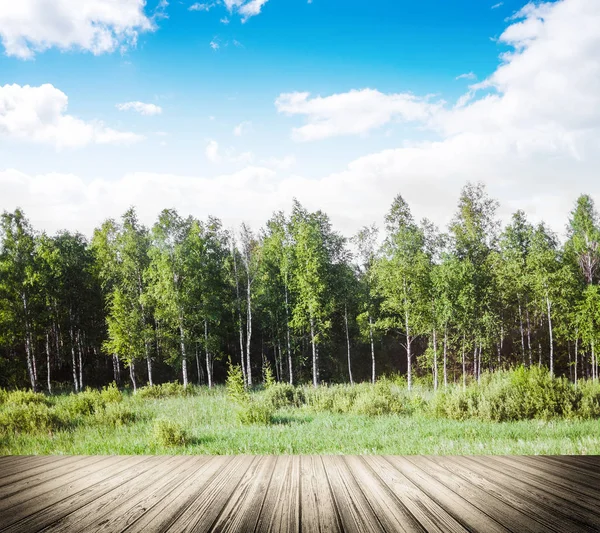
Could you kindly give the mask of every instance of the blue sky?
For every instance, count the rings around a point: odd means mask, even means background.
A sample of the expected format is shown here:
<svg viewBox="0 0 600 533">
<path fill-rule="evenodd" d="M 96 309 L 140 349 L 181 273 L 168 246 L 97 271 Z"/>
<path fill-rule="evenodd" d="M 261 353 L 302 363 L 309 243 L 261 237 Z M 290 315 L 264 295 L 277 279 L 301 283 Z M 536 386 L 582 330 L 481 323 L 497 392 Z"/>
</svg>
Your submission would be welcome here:
<svg viewBox="0 0 600 533">
<path fill-rule="evenodd" d="M 592 23 L 600 20 L 597 0 L 566 0 L 533 4 L 514 1 L 461 0 L 449 1 L 227 0 L 208 2 L 164 1 L 57 0 L 54 7 L 42 10 L 42 0 L 21 0 L 31 8 L 28 15 L 5 3 L 0 9 L 0 92 L 0 198 L 0 210 L 21 205 L 33 222 L 51 231 L 64 227 L 88 232 L 105 217 L 118 215 L 128 204 L 137 203 L 144 221 L 151 223 L 161 207 L 174 207 L 203 218 L 210 213 L 233 225 L 245 220 L 259 226 L 275 207 L 288 208 L 294 195 L 313 208 L 323 208 L 347 235 L 366 223 L 381 221 L 394 193 L 405 194 L 418 217 L 426 215 L 442 226 L 451 215 L 461 187 L 467 179 L 484 181 L 503 204 L 503 216 L 520 207 L 561 229 L 571 202 L 578 192 L 599 193 L 592 177 L 597 167 L 598 98 L 593 93 L 600 74 L 588 66 L 598 65 L 600 45 Z M 159 115 L 119 110 L 116 105 L 131 102 L 160 107 Z M 559 117 L 556 111 L 580 102 L 593 109 L 582 118 L 576 110 Z M 571 47 L 571 57 L 563 60 L 552 50 Z M 579 93 L 566 104 L 562 100 L 570 89 Z M 571 192 L 574 173 L 582 191 Z M 556 184 L 553 191 L 545 187 L 543 180 Z M 99 27 L 107 30 L 100 38 L 94 31 Z M 25 85 L 40 91 L 23 91 Z"/>
</svg>

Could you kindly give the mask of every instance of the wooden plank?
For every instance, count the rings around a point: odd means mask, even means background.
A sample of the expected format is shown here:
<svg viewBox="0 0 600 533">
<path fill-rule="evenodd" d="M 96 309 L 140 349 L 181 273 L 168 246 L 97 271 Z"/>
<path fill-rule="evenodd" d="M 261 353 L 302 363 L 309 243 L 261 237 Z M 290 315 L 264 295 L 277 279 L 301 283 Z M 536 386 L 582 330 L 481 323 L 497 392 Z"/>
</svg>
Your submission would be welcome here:
<svg viewBox="0 0 600 533">
<path fill-rule="evenodd" d="M 152 458 L 152 467 L 127 480 L 100 496 L 63 516 L 44 529 L 48 533 L 55 533 L 63 531 L 71 531 L 76 529 L 87 531 L 106 522 L 110 522 L 110 517 L 104 518 L 111 513 L 116 513 L 122 505 L 127 505 L 129 500 L 145 495 L 145 490 L 155 484 L 159 484 L 159 480 L 163 479 L 172 480 L 189 461 L 189 456 L 175 456 L 157 457 Z"/>
<path fill-rule="evenodd" d="M 430 458 L 419 456 L 410 456 L 403 459 L 410 462 L 427 474 L 438 481 L 451 492 L 462 498 L 481 511 L 509 529 L 516 529 L 523 533 L 537 533 L 542 525 L 520 510 L 496 498 L 491 494 L 470 483 L 466 480 L 447 471 Z"/>
<path fill-rule="evenodd" d="M 541 464 L 532 461 L 523 456 L 514 456 L 510 457 L 494 456 L 493 460 L 516 468 L 533 476 L 547 484 L 547 490 L 569 501 L 577 493 L 579 501 L 597 502 L 600 497 L 600 490 L 596 490 L 584 484 L 580 484 L 577 480 L 568 478 L 555 472 L 552 468 L 544 468 Z"/>
<path fill-rule="evenodd" d="M 360 456 L 342 456 L 351 474 L 359 485 L 364 496 L 367 500 L 385 531 L 412 533 L 427 531 L 410 512 L 405 505 L 365 462 Z"/>
<path fill-rule="evenodd" d="M 576 505 L 578 508 L 578 519 L 584 521 L 589 524 L 594 524 L 597 519 L 598 500 L 572 491 L 557 483 L 548 476 L 544 475 L 540 476 L 537 470 L 528 466 L 517 463 L 514 457 L 506 458 L 500 456 L 478 457 L 474 456 L 469 458 L 480 463 L 486 468 L 494 469 L 507 474 L 514 478 L 547 494 L 549 498 L 557 498 L 572 506 Z"/>
<path fill-rule="evenodd" d="M 5 479 L 10 476 L 18 476 L 27 477 L 29 471 L 35 468 L 50 468 L 52 464 L 67 459 L 69 456 L 21 456 L 18 460 L 14 460 L 4 467 L 0 473 L 0 486 L 4 485 L 5 483 Z M 11 481 L 6 482 L 6 483 L 10 483 Z"/>
<path fill-rule="evenodd" d="M 600 461 L 594 462 L 589 462 L 582 460 L 578 457 L 568 456 L 530 456 L 531 459 L 545 463 L 549 466 L 553 466 L 555 470 L 567 471 L 570 470 L 576 474 L 583 474 L 591 483 L 593 487 L 598 487 L 600 478 Z"/>
<path fill-rule="evenodd" d="M 374 533 L 386 531 L 357 482 L 349 471 L 346 463 L 341 456 L 322 456 L 322 460 L 344 531 L 350 533 L 370 532 Z M 374 482 L 373 477 L 370 482 Z"/>
<path fill-rule="evenodd" d="M 3 527 L 0 531 L 17 531 L 25 533 L 50 524 L 76 509 L 96 499 L 120 484 L 134 477 L 152 466 L 151 458 L 144 456 L 115 456 L 113 459 L 114 463 L 107 466 L 74 482 L 53 489 L 34 499 L 27 501 L 12 508 L 8 519 L 3 519 Z"/>
<path fill-rule="evenodd" d="M 86 526 L 86 532 L 102 533 L 109 533 L 117 531 L 123 531 L 159 503 L 165 499 L 170 497 L 172 492 L 195 476 L 210 459 L 206 456 L 197 456 L 195 457 L 188 457 L 176 468 L 170 471 L 168 475 L 158 477 L 155 483 L 133 495 L 112 511 L 95 522 Z"/>
<path fill-rule="evenodd" d="M 494 518 L 459 495 L 448 489 L 445 485 L 404 457 L 394 456 L 383 456 L 386 461 L 409 479 L 424 493 L 434 500 L 466 528 L 493 533 L 505 533 L 510 530 L 498 522 Z"/>
<path fill-rule="evenodd" d="M 274 468 L 270 484 L 266 492 L 262 510 L 259 516 L 255 531 L 262 532 L 300 533 L 300 461 L 298 456 L 279 456 Z"/>
<path fill-rule="evenodd" d="M 202 522 L 207 526 L 201 526 L 199 531 L 210 531 L 214 530 L 225 533 L 244 531 L 255 531 L 273 473 L 277 458 L 273 456 L 259 456 L 250 467 L 244 476 L 238 483 L 230 498 L 226 503 L 217 519 L 210 526 L 208 520 Z"/>
<path fill-rule="evenodd" d="M 193 531 L 196 533 L 210 531 L 213 525 L 220 515 L 223 508 L 236 489 L 240 481 L 250 469 L 255 470 L 256 457 L 248 456 L 233 456 L 225 469 L 218 473 L 208 484 L 204 486 L 202 491 L 196 494 L 196 498 L 189 503 L 187 507 L 168 528 L 169 533 Z"/>
<path fill-rule="evenodd" d="M 96 471 L 102 468 L 107 464 L 114 462 L 110 457 L 96 456 L 87 457 L 81 456 L 73 456 L 71 462 L 58 468 L 21 480 L 13 484 L 0 488 L 0 512 L 5 512 L 11 508 L 26 501 L 42 495 L 61 486 L 77 480 L 92 472 Z"/>
<path fill-rule="evenodd" d="M 406 476 L 381 456 L 363 456 L 363 460 L 389 489 L 396 498 L 416 520 L 423 530 L 440 533 L 444 532 L 461 533 L 469 530 L 432 497 L 423 491 Z"/>
<path fill-rule="evenodd" d="M 314 455 L 302 455 L 300 459 L 300 519 L 302 531 L 317 532 L 339 532 L 343 531 L 340 518 L 329 485 L 321 457 Z"/>
<path fill-rule="evenodd" d="M 221 476 L 227 476 L 234 468 L 239 468 L 241 463 L 227 456 L 216 456 L 196 468 L 191 477 L 187 479 L 162 498 L 149 509 L 139 508 L 132 509 L 133 515 L 131 519 L 127 520 L 129 524 L 124 530 L 128 533 L 141 533 L 149 531 L 158 532 L 165 532 L 176 520 L 202 493 L 208 485 Z"/>
<path fill-rule="evenodd" d="M 547 492 L 536 487 L 525 483 L 521 478 L 516 478 L 504 469 L 495 469 L 473 457 L 461 457 L 455 456 L 450 459 L 441 457 L 434 458 L 438 463 L 442 464 L 450 471 L 458 475 L 465 477 L 499 499 L 503 499 L 509 504 L 522 509 L 546 527 L 548 531 L 552 530 L 562 533 L 566 530 L 575 531 L 596 531 L 595 526 L 586 522 L 573 512 L 573 505 L 560 498 L 555 497 Z"/>
</svg>

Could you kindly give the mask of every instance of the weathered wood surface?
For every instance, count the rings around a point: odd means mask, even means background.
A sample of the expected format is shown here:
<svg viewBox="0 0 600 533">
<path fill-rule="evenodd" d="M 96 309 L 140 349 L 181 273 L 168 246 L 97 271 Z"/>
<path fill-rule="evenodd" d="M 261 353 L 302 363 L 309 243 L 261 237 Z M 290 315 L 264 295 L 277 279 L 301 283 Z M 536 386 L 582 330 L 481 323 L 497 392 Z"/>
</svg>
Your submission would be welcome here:
<svg viewBox="0 0 600 533">
<path fill-rule="evenodd" d="M 0 457 L 0 532 L 151 532 L 302 532 L 477 532 L 600 532 L 600 456 L 575 457 L 571 456 L 244 456 L 58 456 L 15 457 Z"/>
</svg>

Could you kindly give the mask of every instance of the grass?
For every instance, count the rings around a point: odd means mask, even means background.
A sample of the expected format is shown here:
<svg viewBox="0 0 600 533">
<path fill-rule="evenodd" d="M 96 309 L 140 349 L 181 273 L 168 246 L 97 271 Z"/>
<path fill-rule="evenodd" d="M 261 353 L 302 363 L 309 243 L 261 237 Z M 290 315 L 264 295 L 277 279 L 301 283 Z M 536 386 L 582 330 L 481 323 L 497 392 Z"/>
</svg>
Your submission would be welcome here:
<svg viewBox="0 0 600 533">
<path fill-rule="evenodd" d="M 269 420 L 246 420 L 239 415 L 239 404 L 222 386 L 211 390 L 195 387 L 184 395 L 176 393 L 117 394 L 113 391 L 102 393 L 88 392 L 84 399 L 77 401 L 69 394 L 42 399 L 19 395 L 13 403 L 5 393 L 0 410 L 0 420 L 9 420 L 13 411 L 19 414 L 11 431 L 0 431 L 0 454 L 367 454 L 600 454 L 600 422 L 598 418 L 566 417 L 542 418 L 500 422 L 471 416 L 459 421 L 436 413 L 440 402 L 424 388 L 410 394 L 402 387 L 389 382 L 373 387 L 369 385 L 329 387 L 314 391 L 309 387 L 303 389 L 253 392 L 248 395 L 262 408 L 272 401 Z M 32 427 L 28 420 L 21 422 L 24 407 L 30 407 L 35 420 L 42 420 L 42 425 Z M 489 405 L 491 392 L 484 403 Z"/>
</svg>

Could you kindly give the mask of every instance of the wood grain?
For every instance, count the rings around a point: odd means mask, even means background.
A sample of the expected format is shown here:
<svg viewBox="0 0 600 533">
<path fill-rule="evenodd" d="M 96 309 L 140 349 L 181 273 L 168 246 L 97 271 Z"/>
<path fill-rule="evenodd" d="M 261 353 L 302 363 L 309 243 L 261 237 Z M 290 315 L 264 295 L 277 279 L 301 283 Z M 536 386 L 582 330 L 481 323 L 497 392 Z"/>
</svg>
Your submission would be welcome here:
<svg viewBox="0 0 600 533">
<path fill-rule="evenodd" d="M 519 532 L 528 533 L 580 531 L 587 532 L 600 531 L 600 457 L 544 456 L 243 456 L 124 456 L 0 457 L 0 531 L 21 533 L 50 532 L 136 533 L 183 532 L 339 532 L 358 533 L 397 532 Z"/>
</svg>

